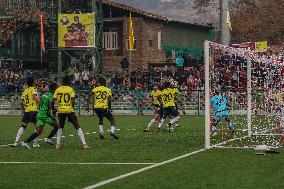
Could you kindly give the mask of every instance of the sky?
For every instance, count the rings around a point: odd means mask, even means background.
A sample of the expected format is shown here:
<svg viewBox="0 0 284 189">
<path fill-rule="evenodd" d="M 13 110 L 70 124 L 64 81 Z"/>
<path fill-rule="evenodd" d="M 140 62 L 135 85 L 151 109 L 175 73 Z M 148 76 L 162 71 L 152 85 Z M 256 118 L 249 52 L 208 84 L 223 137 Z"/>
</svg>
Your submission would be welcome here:
<svg viewBox="0 0 284 189">
<path fill-rule="evenodd" d="M 114 1 L 122 3 L 141 9 L 162 15 L 175 20 L 187 22 L 192 23 L 207 24 L 211 23 L 215 26 L 217 26 L 219 22 L 218 10 L 214 4 L 205 9 L 205 11 L 201 13 L 197 10 L 193 8 L 192 4 L 193 0 L 112 0 Z M 218 0 L 216 0 L 217 3 Z"/>
</svg>

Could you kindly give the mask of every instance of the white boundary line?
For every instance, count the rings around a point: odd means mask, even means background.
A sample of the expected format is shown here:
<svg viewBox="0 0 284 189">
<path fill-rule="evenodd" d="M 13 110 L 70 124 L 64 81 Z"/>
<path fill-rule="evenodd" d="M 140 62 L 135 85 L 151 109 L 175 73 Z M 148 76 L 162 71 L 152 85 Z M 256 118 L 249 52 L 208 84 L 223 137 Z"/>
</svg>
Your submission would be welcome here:
<svg viewBox="0 0 284 189">
<path fill-rule="evenodd" d="M 0 145 L 0 147 L 7 147 L 12 145 L 13 144 L 9 144 L 5 145 Z"/>
<path fill-rule="evenodd" d="M 115 181 L 131 176 L 145 171 L 151 169 L 167 164 L 184 158 L 188 157 L 201 152 L 205 151 L 206 149 L 204 148 L 190 153 L 184 154 L 186 155 L 179 156 L 175 158 L 167 160 L 168 161 L 163 161 L 163 162 L 148 166 L 134 171 L 115 177 L 102 181 L 90 186 L 88 186 L 82 189 L 90 189 L 97 188 L 99 187 Z"/>
<path fill-rule="evenodd" d="M 68 163 L 58 162 L 0 162 L 0 164 L 47 164 L 51 165 L 49 164 L 60 165 L 154 165 L 157 163 L 132 163 L 130 162 L 128 163 L 129 162 L 123 163 L 124 162 L 120 163 L 94 163 L 96 162 L 92 163 L 93 162 L 87 163 L 76 163 L 72 162 Z"/>
<path fill-rule="evenodd" d="M 135 131 L 138 129 L 115 129 L 118 131 Z M 70 134 L 68 135 L 63 135 L 62 138 L 65 138 L 66 136 L 69 137 L 73 137 L 77 135 L 75 134 Z M 98 132 L 87 132 L 83 134 L 85 134 L 86 135 L 95 134 Z M 14 145 L 12 144 L 7 144 L 3 145 L 0 145 L 0 147 L 6 147 Z M 37 141 L 41 141 L 44 139 L 40 139 Z M 56 139 L 56 137 L 51 137 L 54 139 Z M 110 132 L 110 130 L 107 130 L 107 132 Z"/>
</svg>

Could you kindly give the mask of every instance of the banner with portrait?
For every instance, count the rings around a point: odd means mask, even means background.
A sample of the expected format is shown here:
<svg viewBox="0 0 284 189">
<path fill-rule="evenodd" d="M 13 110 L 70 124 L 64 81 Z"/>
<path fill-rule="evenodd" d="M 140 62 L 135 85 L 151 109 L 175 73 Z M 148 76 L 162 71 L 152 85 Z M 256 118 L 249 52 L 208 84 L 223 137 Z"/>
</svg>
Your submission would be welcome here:
<svg viewBox="0 0 284 189">
<path fill-rule="evenodd" d="M 91 13 L 89 14 L 58 14 L 58 46 L 59 48 L 70 47 L 95 47 L 95 14 Z"/>
</svg>

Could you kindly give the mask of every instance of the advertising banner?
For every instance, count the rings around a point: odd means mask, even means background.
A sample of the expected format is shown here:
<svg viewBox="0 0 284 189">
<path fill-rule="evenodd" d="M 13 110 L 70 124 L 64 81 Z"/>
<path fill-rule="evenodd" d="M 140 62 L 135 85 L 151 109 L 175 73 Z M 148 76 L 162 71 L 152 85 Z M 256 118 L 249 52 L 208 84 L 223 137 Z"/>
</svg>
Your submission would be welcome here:
<svg viewBox="0 0 284 189">
<path fill-rule="evenodd" d="M 59 48 L 70 47 L 95 47 L 95 14 L 90 13 L 92 14 L 58 14 L 58 46 Z"/>
</svg>

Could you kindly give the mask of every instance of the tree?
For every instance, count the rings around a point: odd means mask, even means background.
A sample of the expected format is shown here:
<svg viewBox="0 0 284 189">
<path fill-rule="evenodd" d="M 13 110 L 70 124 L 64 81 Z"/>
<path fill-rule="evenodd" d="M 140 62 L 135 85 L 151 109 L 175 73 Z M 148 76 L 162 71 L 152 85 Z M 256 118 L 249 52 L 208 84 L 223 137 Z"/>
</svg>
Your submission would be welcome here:
<svg viewBox="0 0 284 189">
<path fill-rule="evenodd" d="M 279 43 L 284 40 L 283 32 L 284 24 L 283 16 L 284 10 L 284 2 L 277 0 L 264 0 L 260 1 L 256 0 L 239 0 L 238 7 L 234 8 L 231 12 L 232 26 L 233 24 L 232 38 L 235 42 L 258 41 L 265 40 L 269 41 L 271 45 L 272 44 Z"/>
<path fill-rule="evenodd" d="M 10 17 L 5 19 L 0 20 L 1 28 L 0 32 L 3 34 L 6 39 L 11 37 L 14 32 L 18 30 L 19 30 L 33 26 L 39 25 L 40 21 L 40 14 L 43 14 L 44 20 L 44 25 L 46 29 L 49 29 L 49 24 L 48 19 L 50 18 L 50 14 L 44 11 L 43 12 L 41 6 L 43 5 L 39 3 L 35 3 L 35 1 L 29 1 L 29 5 L 25 7 L 24 1 L 20 0 L 17 1 L 17 2 L 12 9 L 6 10 L 5 11 L 5 16 L 6 16 Z M 1 0 L 2 6 L 4 9 L 6 6 L 5 2 Z M 42 4 L 45 1 L 41 1 Z"/>
<path fill-rule="evenodd" d="M 256 41 L 267 40 L 272 44 L 279 43 L 284 40 L 284 2 L 283 0 L 231 0 L 230 3 L 231 10 L 230 10 L 232 25 L 232 42 L 238 42 L 236 43 L 251 41 Z M 195 0 L 195 7 L 199 9 L 203 10 L 210 5 L 215 4 L 217 9 L 219 8 L 218 5 L 219 0 Z"/>
</svg>

